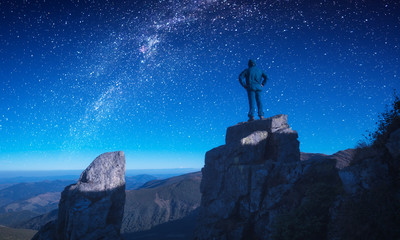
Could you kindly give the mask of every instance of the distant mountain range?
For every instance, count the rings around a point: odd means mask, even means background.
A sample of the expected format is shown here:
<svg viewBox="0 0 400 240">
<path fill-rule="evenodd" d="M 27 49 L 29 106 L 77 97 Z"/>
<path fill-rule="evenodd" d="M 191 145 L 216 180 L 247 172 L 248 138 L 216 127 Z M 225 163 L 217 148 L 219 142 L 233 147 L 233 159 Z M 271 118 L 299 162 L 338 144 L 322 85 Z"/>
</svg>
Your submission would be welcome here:
<svg viewBox="0 0 400 240">
<path fill-rule="evenodd" d="M 68 185 L 73 183 L 73 180 L 56 180 L 54 181 L 47 181 L 31 183 L 19 183 L 0 190 L 0 224 L 10 227 L 15 227 L 28 220 L 37 216 L 53 210 L 57 208 L 60 196 L 60 192 Z"/>
<path fill-rule="evenodd" d="M 144 174 L 140 175 L 126 177 L 126 197 L 125 212 L 121 231 L 124 235 L 126 239 L 145 239 L 147 235 L 158 236 L 157 239 L 187 239 L 193 232 L 197 215 L 197 208 L 199 207 L 201 198 L 200 191 L 201 172 L 196 172 L 164 179 L 157 179 L 160 177 L 174 175 L 172 174 L 162 173 L 157 176 Z M 21 229 L 32 229 L 37 230 L 46 223 L 57 218 L 58 210 L 57 210 L 60 193 L 67 185 L 71 184 L 76 180 L 66 180 L 62 181 L 57 180 L 29 183 L 20 183 L 12 185 L 0 190 L 0 224 Z M 182 228 L 182 224 L 187 226 Z"/>
<path fill-rule="evenodd" d="M 4 186 L 8 186 L 11 184 L 21 183 L 36 182 L 46 181 L 63 180 L 72 180 L 76 181 L 79 177 L 82 171 L 83 170 L 58 170 L 54 171 L 0 171 L 0 189 L 4 188 Z M 180 175 L 192 172 L 195 172 L 201 170 L 197 168 L 179 168 L 175 169 L 126 169 L 126 177 L 129 177 L 141 175 L 149 175 L 162 179 Z"/>
<path fill-rule="evenodd" d="M 126 190 L 132 190 L 140 188 L 142 185 L 149 181 L 159 179 L 155 176 L 144 174 L 141 175 L 130 176 L 126 176 L 125 180 L 126 182 L 126 187 L 125 185 Z"/>
<path fill-rule="evenodd" d="M 14 212 L 18 211 L 27 210 L 38 213 L 43 213 L 40 207 L 44 207 L 45 202 L 53 204 L 59 193 L 68 185 L 73 183 L 73 180 L 57 180 L 53 181 L 47 181 L 31 183 L 21 183 L 15 184 L 1 190 L 0 191 L 0 213 L 9 212 Z M 29 203 L 32 206 L 28 207 Z"/>
</svg>

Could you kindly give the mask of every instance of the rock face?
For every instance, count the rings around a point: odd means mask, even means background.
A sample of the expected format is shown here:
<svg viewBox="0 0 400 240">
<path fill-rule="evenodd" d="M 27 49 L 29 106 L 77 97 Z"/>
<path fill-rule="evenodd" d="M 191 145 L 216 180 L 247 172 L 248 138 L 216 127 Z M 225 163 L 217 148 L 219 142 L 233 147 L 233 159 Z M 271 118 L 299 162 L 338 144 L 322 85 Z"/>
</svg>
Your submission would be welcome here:
<svg viewBox="0 0 400 240">
<path fill-rule="evenodd" d="M 299 153 L 299 143 L 297 139 L 297 133 L 289 128 L 286 115 L 279 115 L 268 119 L 238 124 L 227 129 L 226 144 L 206 152 L 205 165 L 202 170 L 203 176 L 200 188 L 202 197 L 195 235 L 196 240 L 208 239 L 223 240 L 246 240 L 327 239 L 331 240 L 354 239 L 400 239 L 400 216 L 398 211 L 400 207 L 400 129 L 393 132 L 383 147 L 368 146 L 355 149 L 349 149 L 330 155 L 311 153 Z"/>
<path fill-rule="evenodd" d="M 33 239 L 81 240 L 110 239 L 120 239 L 120 232 L 124 210 L 125 196 L 125 159 L 124 152 L 117 152 L 105 153 L 96 158 L 81 175 L 77 183 L 67 186 L 61 194 L 61 199 L 59 204 L 58 219 L 45 225 Z"/>
<path fill-rule="evenodd" d="M 299 144 L 297 132 L 290 129 L 288 124 L 286 115 L 279 115 L 264 120 L 242 123 L 228 128 L 226 135 L 226 144 L 216 148 L 206 153 L 204 169 L 202 169 L 203 177 L 201 184 L 202 198 L 195 239 L 267 239 L 271 232 L 271 224 L 283 205 L 287 204 L 287 199 L 288 192 L 299 178 L 302 171 L 302 164 L 300 160 Z"/>
</svg>

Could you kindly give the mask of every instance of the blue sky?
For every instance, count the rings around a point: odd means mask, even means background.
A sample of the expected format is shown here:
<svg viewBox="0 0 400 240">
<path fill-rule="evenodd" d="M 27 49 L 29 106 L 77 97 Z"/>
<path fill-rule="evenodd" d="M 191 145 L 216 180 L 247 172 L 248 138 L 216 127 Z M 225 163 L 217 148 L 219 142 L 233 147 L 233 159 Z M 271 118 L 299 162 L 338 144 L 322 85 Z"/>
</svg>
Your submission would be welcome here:
<svg viewBox="0 0 400 240">
<path fill-rule="evenodd" d="M 255 59 L 258 66 L 264 69 L 269 78 L 263 97 L 267 117 L 282 113 L 287 114 L 290 126 L 299 133 L 301 151 L 330 154 L 354 146 L 368 130 L 373 130 L 377 117 L 393 99 L 393 89 L 400 89 L 399 65 L 399 49 L 400 21 L 397 13 L 400 7 L 396 1 L 264 1 L 218 1 L 214 0 L 156 1 L 14 1 L 9 0 L 0 2 L 0 170 L 84 169 L 97 155 L 109 151 L 122 150 L 126 152 L 127 168 L 202 168 L 205 152 L 224 143 L 225 128 L 247 119 L 248 104 L 246 94 L 238 82 L 238 75 L 246 66 L 249 58 Z"/>
</svg>

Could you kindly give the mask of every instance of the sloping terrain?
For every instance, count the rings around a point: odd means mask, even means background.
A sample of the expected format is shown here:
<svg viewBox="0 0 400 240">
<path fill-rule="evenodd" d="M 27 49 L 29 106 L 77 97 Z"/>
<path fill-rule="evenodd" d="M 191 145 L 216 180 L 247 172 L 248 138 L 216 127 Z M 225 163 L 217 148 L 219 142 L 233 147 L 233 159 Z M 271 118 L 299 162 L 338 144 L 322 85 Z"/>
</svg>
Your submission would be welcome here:
<svg viewBox="0 0 400 240">
<path fill-rule="evenodd" d="M 41 214 L 46 213 L 55 209 L 58 207 L 58 204 L 61 194 L 60 192 L 49 192 L 41 194 L 40 194 L 31 198 L 24 200 L 11 203 L 2 207 L 3 212 L 11 212 L 30 211 L 32 212 Z"/>
<path fill-rule="evenodd" d="M 38 230 L 47 223 L 51 221 L 56 220 L 58 215 L 58 209 L 56 209 L 52 211 L 45 214 L 34 217 L 15 225 L 14 227 L 19 228 L 30 229 L 34 230 Z"/>
<path fill-rule="evenodd" d="M 39 214 L 28 211 L 20 211 L 20 212 L 0 213 L 0 225 L 3 225 L 9 227 L 15 227 L 22 223 L 23 222 L 29 221 L 31 219 L 38 216 Z"/>
<path fill-rule="evenodd" d="M 151 229 L 156 226 L 165 223 L 181 219 L 189 215 L 200 206 L 200 200 L 201 198 L 200 191 L 201 171 L 163 180 L 158 180 L 152 181 L 146 184 L 141 188 L 137 190 L 126 191 L 126 202 L 124 215 L 121 232 L 125 234 L 145 231 Z"/>
<path fill-rule="evenodd" d="M 65 187 L 74 182 L 73 180 L 57 180 L 53 181 L 47 181 L 28 183 L 19 183 L 11 186 L 4 189 L 0 190 L 0 212 L 8 212 L 3 208 L 8 204 L 19 201 L 23 201 L 37 196 L 41 194 L 52 192 L 61 192 Z"/>
<path fill-rule="evenodd" d="M 154 227 L 149 230 L 122 234 L 126 240 L 132 239 L 133 240 L 185 240 L 192 239 L 196 224 L 198 213 L 198 208 L 192 212 L 188 215 L 178 220 L 168 222 L 158 225 Z"/>
<path fill-rule="evenodd" d="M 3 226 L 0 225 L 0 240 L 30 240 L 34 235 L 37 231 L 32 230 L 28 229 L 16 229 Z"/>
<path fill-rule="evenodd" d="M 15 227 L 33 218 L 57 208 L 60 196 L 60 192 L 67 186 L 73 182 L 72 180 L 56 180 L 54 181 L 48 181 L 24 183 L 15 184 L 0 190 L 0 224 L 10 227 Z"/>
</svg>

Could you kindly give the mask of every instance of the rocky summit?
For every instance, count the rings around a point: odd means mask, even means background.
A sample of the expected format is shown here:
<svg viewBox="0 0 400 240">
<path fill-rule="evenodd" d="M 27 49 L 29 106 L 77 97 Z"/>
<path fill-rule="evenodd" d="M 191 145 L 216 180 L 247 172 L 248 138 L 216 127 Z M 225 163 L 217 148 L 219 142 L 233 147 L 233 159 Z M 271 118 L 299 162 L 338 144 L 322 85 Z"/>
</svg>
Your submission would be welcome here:
<svg viewBox="0 0 400 240">
<path fill-rule="evenodd" d="M 287 115 L 279 115 L 267 119 L 250 122 L 240 123 L 227 129 L 225 145 L 218 147 L 206 153 L 205 165 L 202 170 L 203 178 L 201 185 L 202 198 L 195 239 L 262 239 L 270 233 L 271 223 L 286 200 L 285 196 L 300 176 L 302 167 L 300 156 L 298 136 L 297 132 L 291 129 L 287 122 Z"/>
<path fill-rule="evenodd" d="M 327 239 L 331 240 L 358 239 L 399 239 L 400 180 L 400 130 L 393 131 L 381 147 L 369 146 L 345 150 L 332 155 L 313 153 L 300 153 L 297 132 L 289 128 L 286 115 L 278 115 L 267 119 L 250 122 L 240 123 L 227 129 L 225 145 L 213 149 L 206 153 L 200 189 L 202 196 L 195 234 L 195 240 L 213 239 L 218 240 L 286 240 L 301 239 L 316 240 Z"/>
<path fill-rule="evenodd" d="M 34 240 L 46 239 L 65 240 L 94 240 L 99 239 L 110 240 L 121 239 L 120 232 L 124 210 L 125 196 L 125 157 L 122 151 L 105 153 L 96 158 L 81 175 L 77 183 L 67 186 L 62 193 L 59 205 L 58 218 L 42 227 L 42 229 L 34 236 Z"/>
</svg>

